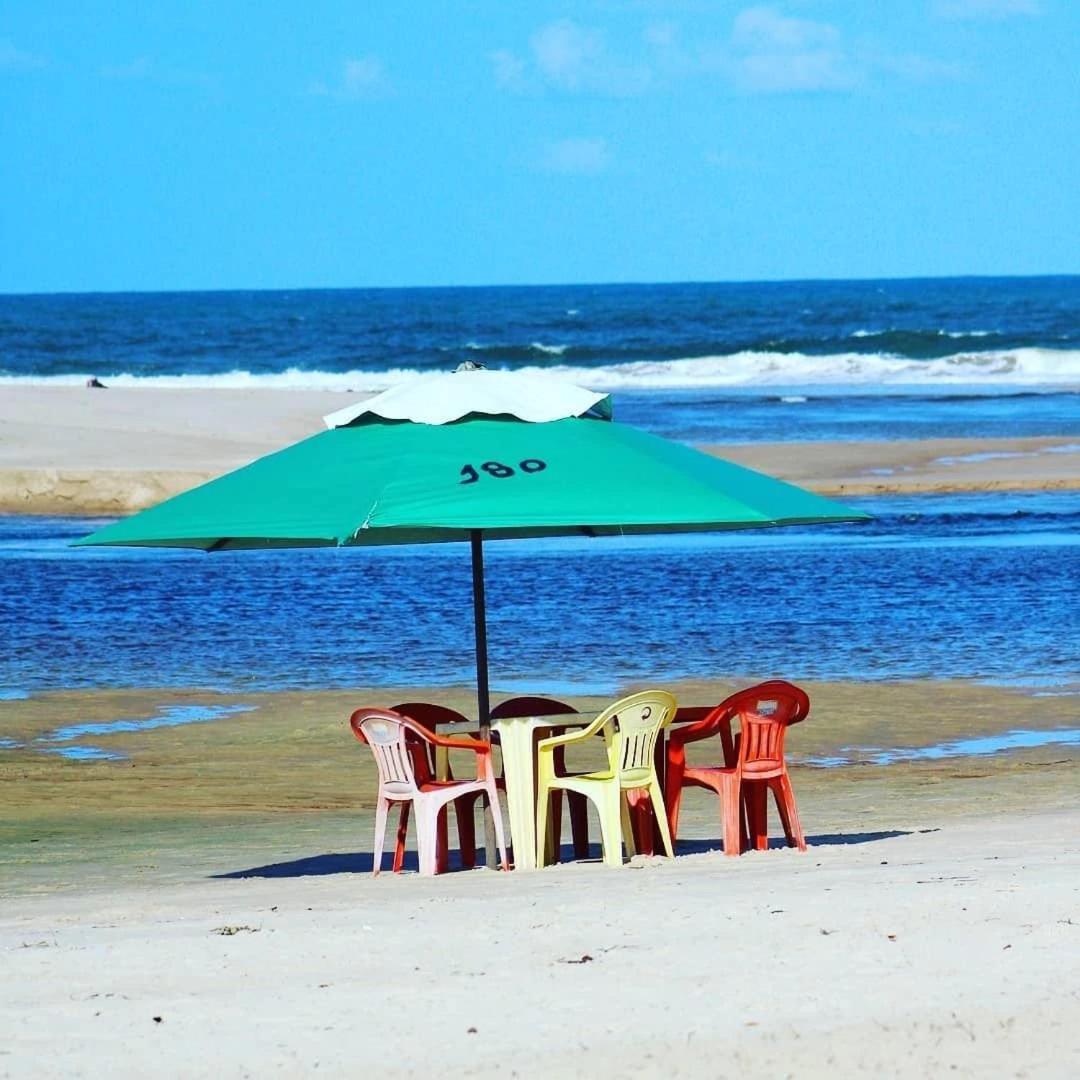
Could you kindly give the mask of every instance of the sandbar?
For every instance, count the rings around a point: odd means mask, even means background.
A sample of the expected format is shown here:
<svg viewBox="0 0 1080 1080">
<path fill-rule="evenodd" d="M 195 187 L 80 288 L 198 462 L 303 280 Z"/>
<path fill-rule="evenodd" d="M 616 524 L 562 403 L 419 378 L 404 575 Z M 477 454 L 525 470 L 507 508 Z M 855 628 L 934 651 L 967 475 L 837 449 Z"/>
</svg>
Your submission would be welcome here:
<svg viewBox="0 0 1080 1080">
<path fill-rule="evenodd" d="M 287 390 L 122 388 L 91 390 L 82 387 L 5 385 L 0 391 L 0 513 L 121 515 L 136 511 L 323 429 L 320 417 L 361 396 L 344 392 Z M 722 444 L 704 447 L 710 452 L 827 495 L 1007 490 L 1080 489 L 1080 437 L 1049 436 L 999 439 L 946 439 L 852 442 Z"/>
</svg>

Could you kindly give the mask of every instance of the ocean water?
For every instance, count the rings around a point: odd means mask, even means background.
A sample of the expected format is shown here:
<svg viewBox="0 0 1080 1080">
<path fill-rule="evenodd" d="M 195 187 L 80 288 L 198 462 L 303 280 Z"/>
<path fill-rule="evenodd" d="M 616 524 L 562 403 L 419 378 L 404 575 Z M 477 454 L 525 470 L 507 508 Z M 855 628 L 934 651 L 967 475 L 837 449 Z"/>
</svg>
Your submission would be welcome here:
<svg viewBox="0 0 1080 1080">
<path fill-rule="evenodd" d="M 495 542 L 486 546 L 492 685 L 509 690 L 607 691 L 626 681 L 725 676 L 852 679 L 953 678 L 1036 685 L 1054 693 L 1080 690 L 1080 492 L 894 497 L 849 501 L 875 515 L 871 524 L 649 537 Z M 62 687 L 196 687 L 232 690 L 472 683 L 473 667 L 470 564 L 467 545 L 215 553 L 145 549 L 71 549 L 68 543 L 101 523 L 68 519 L 0 518 L 0 686 L 7 697 Z"/>
<path fill-rule="evenodd" d="M 38 296 L 0 296 L 0 393 L 19 383 L 80 383 L 93 373 L 109 386 L 250 386 L 374 390 L 469 359 L 497 368 L 526 368 L 613 392 L 617 419 L 693 442 L 1057 435 L 1080 445 L 1080 277 L 1050 278 Z M 488 545 L 492 682 L 506 689 L 604 690 L 628 680 L 727 675 L 876 679 L 915 677 L 1024 681 L 1073 694 L 1080 671 L 1080 492 L 851 499 L 876 517 L 870 525 L 631 539 L 531 541 Z M 232 690 L 473 681 L 470 562 L 464 547 L 230 553 L 70 549 L 67 544 L 101 522 L 0 517 L 0 701 L 63 686 L 213 687 Z"/>
<path fill-rule="evenodd" d="M 668 436 L 695 441 L 899 438 L 938 436 L 1080 435 L 1080 277 L 762 283 L 17 296 L 0 296 L 0 387 L 17 382 L 82 382 L 92 374 L 111 386 L 251 386 L 378 390 L 425 371 L 451 368 L 466 358 L 499 368 L 526 368 L 615 393 L 618 417 Z"/>
</svg>

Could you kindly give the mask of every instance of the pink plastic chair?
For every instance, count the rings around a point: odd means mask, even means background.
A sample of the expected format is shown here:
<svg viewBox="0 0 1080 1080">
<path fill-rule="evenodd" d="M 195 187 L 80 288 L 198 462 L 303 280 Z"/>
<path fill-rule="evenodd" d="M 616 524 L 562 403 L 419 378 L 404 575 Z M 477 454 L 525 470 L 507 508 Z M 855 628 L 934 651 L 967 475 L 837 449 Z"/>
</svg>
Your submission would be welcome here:
<svg viewBox="0 0 1080 1080">
<path fill-rule="evenodd" d="M 409 718 L 388 710 L 361 708 L 352 713 L 350 724 L 357 738 L 372 748 L 379 774 L 373 858 L 373 874 L 380 873 L 388 811 L 392 802 L 407 802 L 415 805 L 420 874 L 433 875 L 438 872 L 439 818 L 449 804 L 459 797 L 474 792 L 485 793 L 490 802 L 502 869 L 508 869 L 502 819 L 497 796 L 490 745 L 473 739 L 440 737 Z M 435 780 L 418 778 L 413 747 L 417 738 L 426 745 L 473 751 L 477 756 L 477 776 L 475 780 Z"/>
<path fill-rule="evenodd" d="M 677 834 L 682 788 L 693 785 L 707 788 L 719 794 L 722 814 L 724 851 L 731 856 L 739 853 L 752 843 L 759 850 L 767 848 L 767 792 L 773 793 L 787 842 L 805 852 L 806 845 L 784 756 L 784 738 L 787 728 L 805 718 L 809 711 L 809 698 L 803 690 L 787 682 L 774 680 L 737 692 L 692 724 L 671 731 L 668 736 L 665 788 L 669 827 L 674 842 Z M 723 767 L 692 767 L 686 764 L 685 745 L 717 734 L 721 737 L 725 762 Z M 739 735 L 732 740 L 731 720 L 739 719 Z"/>
<path fill-rule="evenodd" d="M 391 706 L 391 711 L 412 719 L 434 735 L 438 726 L 468 725 L 471 721 L 463 714 L 445 706 L 424 702 L 407 702 Z M 475 835 L 474 810 L 476 799 L 483 797 L 483 792 L 475 792 L 469 795 L 459 797 L 454 803 L 461 861 L 463 868 L 475 867 Z M 439 778 L 434 744 L 428 744 L 407 735 L 418 780 L 425 782 Z M 400 872 L 403 864 L 411 802 L 400 803 L 399 819 L 394 856 L 394 872 Z M 438 828 L 438 873 L 448 870 L 448 813 L 439 815 Z M 454 779 L 450 763 L 447 759 L 443 779 Z"/>
</svg>

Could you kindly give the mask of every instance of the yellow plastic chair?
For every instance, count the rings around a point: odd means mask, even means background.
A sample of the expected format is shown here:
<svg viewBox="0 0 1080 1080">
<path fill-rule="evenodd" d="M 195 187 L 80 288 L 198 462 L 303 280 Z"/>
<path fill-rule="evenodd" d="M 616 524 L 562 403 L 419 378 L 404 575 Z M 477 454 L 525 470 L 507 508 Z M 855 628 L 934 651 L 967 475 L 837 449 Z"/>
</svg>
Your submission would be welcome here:
<svg viewBox="0 0 1080 1080">
<path fill-rule="evenodd" d="M 659 825 L 665 852 L 670 857 L 674 856 L 662 794 L 662 787 L 656 772 L 654 752 L 658 735 L 674 718 L 677 702 L 671 694 L 658 690 L 648 690 L 627 697 L 611 705 L 584 729 L 540 740 L 537 745 L 537 865 L 543 867 L 546 862 L 548 809 L 553 791 L 562 790 L 579 793 L 593 802 L 597 809 L 600 821 L 604 864 L 621 866 L 623 841 L 631 857 L 635 852 L 626 794 L 634 789 L 647 792 Z M 556 750 L 587 741 L 599 733 L 603 735 L 609 767 L 603 771 L 579 774 L 559 775 L 556 771 Z"/>
</svg>

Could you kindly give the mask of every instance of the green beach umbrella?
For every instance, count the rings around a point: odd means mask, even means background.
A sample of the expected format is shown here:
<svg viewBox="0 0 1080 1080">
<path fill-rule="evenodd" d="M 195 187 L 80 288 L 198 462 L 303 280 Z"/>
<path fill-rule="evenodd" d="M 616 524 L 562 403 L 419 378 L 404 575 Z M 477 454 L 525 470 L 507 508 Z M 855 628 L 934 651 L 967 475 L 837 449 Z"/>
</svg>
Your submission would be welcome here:
<svg viewBox="0 0 1080 1080">
<path fill-rule="evenodd" d="M 483 566 L 483 539 L 704 531 L 861 520 L 868 517 L 797 487 L 612 420 L 609 397 L 536 377 L 479 369 L 421 378 L 325 418 L 329 429 L 100 530 L 75 543 L 81 545 L 186 547 L 208 551 L 315 546 L 348 546 L 469 541 L 472 553 L 479 720 L 485 737 L 488 733 L 489 705 Z"/>
</svg>

